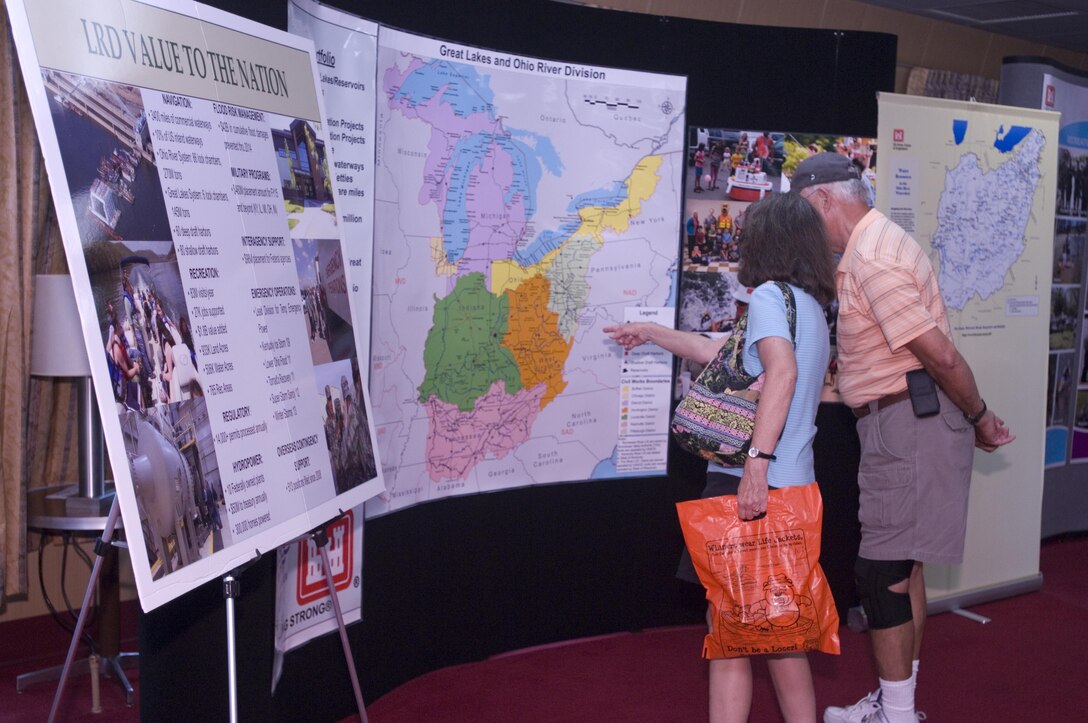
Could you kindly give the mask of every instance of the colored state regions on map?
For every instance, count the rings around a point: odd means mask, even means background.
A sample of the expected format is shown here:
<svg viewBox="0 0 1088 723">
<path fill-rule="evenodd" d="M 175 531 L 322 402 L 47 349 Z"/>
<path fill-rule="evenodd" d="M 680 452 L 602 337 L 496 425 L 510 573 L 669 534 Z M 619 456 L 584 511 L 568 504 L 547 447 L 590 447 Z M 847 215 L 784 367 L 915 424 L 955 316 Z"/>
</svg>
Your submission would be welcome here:
<svg viewBox="0 0 1088 723">
<path fill-rule="evenodd" d="M 590 287 L 586 280 L 592 256 L 605 241 L 604 234 L 626 232 L 631 218 L 641 212 L 641 202 L 653 192 L 660 157 L 642 159 L 623 187 L 629 191 L 608 207 L 584 206 L 578 210 L 582 223 L 539 263 L 525 268 L 511 258 L 495 263 L 489 280 L 483 273 L 473 272 L 457 277 L 452 293 L 435 300 L 433 324 L 424 348 L 425 378 L 419 388 L 419 400 L 426 410 L 429 422 L 426 461 L 431 480 L 458 479 L 490 455 L 499 459 L 528 439 L 537 414 L 566 389 L 563 373 Z M 439 267 L 451 268 L 448 261 Z"/>
<path fill-rule="evenodd" d="M 464 411 L 472 410 L 477 398 L 486 394 L 494 382 L 502 381 L 511 395 L 522 388 L 520 371 L 511 352 L 502 345 L 509 324 L 507 296 L 493 296 L 485 287 L 483 274 L 475 273 L 461 277 L 450 295 L 435 301 L 434 324 L 428 336 L 424 350 L 425 378 L 420 386 L 420 403 L 434 396 Z"/>
<path fill-rule="evenodd" d="M 1021 133 L 1008 133 L 998 133 L 993 147 L 1000 151 L 1011 151 L 1015 146 L 1008 145 L 1016 138 L 1023 138 L 1010 159 L 990 170 L 984 170 L 977 154 L 968 152 L 962 155 L 954 167 L 947 171 L 937 210 L 937 227 L 933 235 L 932 246 L 940 254 L 939 282 L 946 305 L 961 311 L 974 296 L 986 299 L 1004 288 L 1006 276 L 1025 249 L 1025 236 L 1040 178 L 1040 161 L 1046 141 L 1042 133 L 1034 129 Z"/>
</svg>

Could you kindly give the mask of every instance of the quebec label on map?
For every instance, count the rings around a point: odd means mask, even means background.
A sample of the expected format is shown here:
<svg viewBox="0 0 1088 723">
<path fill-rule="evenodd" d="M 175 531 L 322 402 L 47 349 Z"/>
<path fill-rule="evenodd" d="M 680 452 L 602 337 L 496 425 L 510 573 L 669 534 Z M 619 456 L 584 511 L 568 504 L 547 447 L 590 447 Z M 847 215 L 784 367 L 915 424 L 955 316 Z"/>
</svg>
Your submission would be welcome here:
<svg viewBox="0 0 1088 723">
<path fill-rule="evenodd" d="M 956 346 L 969 363 L 984 400 L 1009 426 L 1018 439 L 990 455 L 976 455 L 974 478 L 987 480 L 972 487 L 965 566 L 952 576 L 954 586 L 969 590 L 991 584 L 989 560 L 1007 560 L 1037 570 L 1043 450 L 1042 430 L 1045 408 L 1053 227 L 1057 172 L 1058 114 L 1052 112 L 882 93 L 879 97 L 879 155 L 876 196 L 878 208 L 907 231 L 928 251 L 945 302 Z M 997 518 L 1008 523 L 995 527 Z"/>
<path fill-rule="evenodd" d="M 384 29 L 379 33 L 374 286 L 371 380 L 378 440 L 388 490 L 367 503 L 367 517 L 443 497 L 543 483 L 664 473 L 667 425 L 640 420 L 641 440 L 630 425 L 620 440 L 622 349 L 600 332 L 603 326 L 624 320 L 627 307 L 675 308 L 683 166 L 685 79 L 505 54 Z"/>
<path fill-rule="evenodd" d="M 365 381 L 366 361 L 360 366 L 355 337 L 366 337 L 367 319 L 354 318 L 348 292 L 363 272 L 341 246 L 336 187 L 327 150 L 322 102 L 310 42 L 194 3 L 126 0 L 13 0 L 7 4 L 59 218 L 141 604 L 149 610 L 328 521 L 383 489 Z"/>
</svg>

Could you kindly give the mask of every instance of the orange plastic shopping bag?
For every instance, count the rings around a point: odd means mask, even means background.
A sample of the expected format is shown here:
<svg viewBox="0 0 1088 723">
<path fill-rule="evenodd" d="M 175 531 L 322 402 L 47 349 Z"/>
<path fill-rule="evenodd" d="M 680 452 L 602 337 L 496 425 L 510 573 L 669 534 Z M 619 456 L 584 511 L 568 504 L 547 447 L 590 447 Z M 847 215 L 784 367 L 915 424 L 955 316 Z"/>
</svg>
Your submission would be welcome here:
<svg viewBox="0 0 1088 723">
<path fill-rule="evenodd" d="M 838 633 L 839 621 L 831 592 L 819 563 L 822 502 L 817 484 L 770 490 L 766 517 L 744 522 L 737 515 L 737 496 L 711 497 L 676 504 L 685 540 L 710 605 L 711 629 L 705 639 L 703 657 L 707 659 L 817 650 L 838 655 L 840 649 Z"/>
</svg>

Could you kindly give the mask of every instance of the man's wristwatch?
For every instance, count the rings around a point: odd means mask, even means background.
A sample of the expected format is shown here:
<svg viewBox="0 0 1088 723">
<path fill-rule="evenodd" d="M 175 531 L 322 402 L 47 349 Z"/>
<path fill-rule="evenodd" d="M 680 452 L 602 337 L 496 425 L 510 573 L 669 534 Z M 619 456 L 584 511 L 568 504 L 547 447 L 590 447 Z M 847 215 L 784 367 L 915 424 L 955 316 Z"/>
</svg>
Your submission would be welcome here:
<svg viewBox="0 0 1088 723">
<path fill-rule="evenodd" d="M 754 459 L 757 458 L 771 460 L 776 460 L 776 456 L 771 453 L 764 452 L 755 447 L 748 447 L 747 456 Z"/>
<path fill-rule="evenodd" d="M 977 426 L 988 410 L 985 400 L 982 400 L 982 408 L 977 414 L 971 415 L 966 412 L 963 413 L 966 420 L 973 426 Z"/>
</svg>

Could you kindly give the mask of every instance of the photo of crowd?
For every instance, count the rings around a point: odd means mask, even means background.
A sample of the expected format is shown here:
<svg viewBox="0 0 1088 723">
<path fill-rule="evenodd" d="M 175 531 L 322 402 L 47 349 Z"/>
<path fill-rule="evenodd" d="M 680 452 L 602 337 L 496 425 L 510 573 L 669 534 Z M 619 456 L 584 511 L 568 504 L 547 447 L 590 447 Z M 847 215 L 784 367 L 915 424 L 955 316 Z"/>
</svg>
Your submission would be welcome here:
<svg viewBox="0 0 1088 723">
<path fill-rule="evenodd" d="M 872 138 L 764 131 L 747 131 L 719 128 L 708 129 L 691 127 L 689 131 L 689 171 L 686 182 L 684 245 L 682 256 L 686 270 L 704 266 L 713 271 L 724 270 L 739 260 L 739 244 L 743 231 L 743 215 L 747 207 L 767 194 L 789 191 L 792 174 L 800 161 L 821 152 L 832 151 L 850 158 L 869 187 L 871 205 L 875 204 L 877 141 Z"/>
<path fill-rule="evenodd" d="M 92 282 L 114 398 L 119 406 L 138 412 L 145 412 L 154 406 L 172 404 L 203 395 L 200 373 L 180 275 L 172 244 L 168 242 L 146 242 L 139 244 L 124 242 L 108 242 L 98 248 L 97 259 L 109 261 L 106 268 L 92 275 Z"/>
<path fill-rule="evenodd" d="M 735 219 L 731 212 L 730 203 L 710 204 L 689 202 L 685 223 L 685 247 L 683 251 L 686 266 L 705 267 L 714 262 L 736 263 L 739 259 L 739 241 L 743 211 Z M 746 203 L 732 205 L 747 207 Z"/>
</svg>

